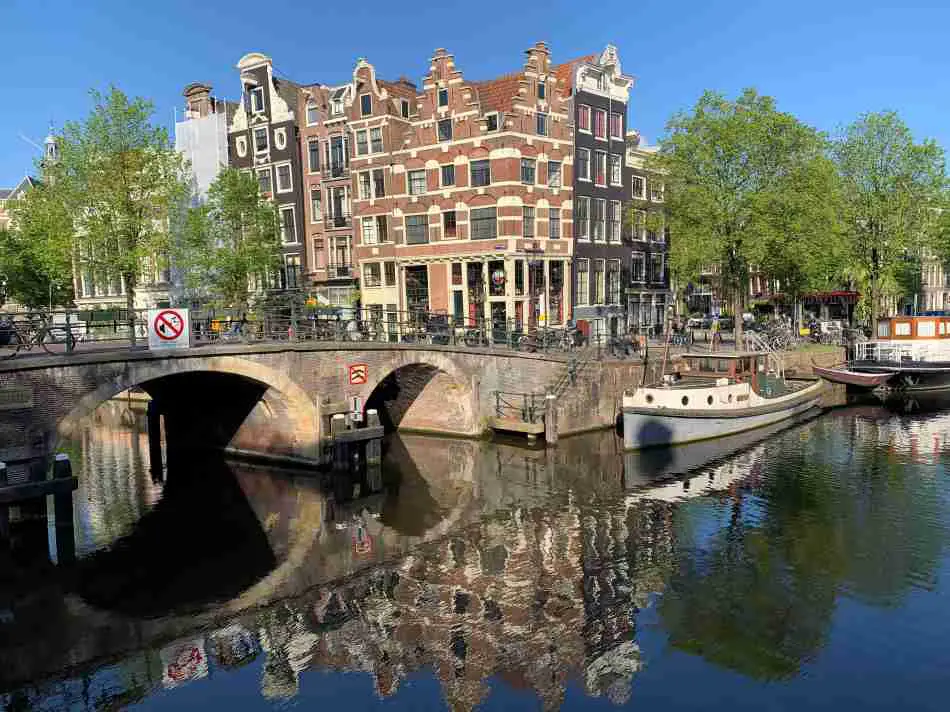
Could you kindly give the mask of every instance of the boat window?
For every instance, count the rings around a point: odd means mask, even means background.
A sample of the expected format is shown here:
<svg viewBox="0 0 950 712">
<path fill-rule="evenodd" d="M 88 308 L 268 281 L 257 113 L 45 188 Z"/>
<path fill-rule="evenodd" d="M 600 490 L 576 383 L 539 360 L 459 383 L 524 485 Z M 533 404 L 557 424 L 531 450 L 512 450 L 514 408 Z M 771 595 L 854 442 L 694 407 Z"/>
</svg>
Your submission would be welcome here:
<svg viewBox="0 0 950 712">
<path fill-rule="evenodd" d="M 718 362 L 718 366 L 717 371 L 724 373 L 729 371 L 729 360 L 719 359 Z"/>
<path fill-rule="evenodd" d="M 733 394 L 731 393 L 729 394 L 728 395 L 728 401 L 730 404 L 733 400 Z"/>
<path fill-rule="evenodd" d="M 882 321 L 878 323 L 878 338 L 888 338 L 890 335 L 890 323 L 887 321 Z"/>
<path fill-rule="evenodd" d="M 935 320 L 922 320 L 917 322 L 917 336 L 925 338 L 928 337 L 933 337 L 936 335 L 935 328 Z"/>
<path fill-rule="evenodd" d="M 681 400 L 682 405 L 684 406 L 688 405 L 689 401 L 689 397 L 684 395 Z"/>
<path fill-rule="evenodd" d="M 709 395 L 707 398 L 707 403 L 710 405 L 712 405 L 714 400 L 712 395 Z"/>
<path fill-rule="evenodd" d="M 654 398 L 652 394 L 647 394 L 645 398 L 646 402 L 649 404 L 653 402 Z"/>
<path fill-rule="evenodd" d="M 894 335 L 900 337 L 906 337 L 911 335 L 911 322 L 895 322 Z"/>
<path fill-rule="evenodd" d="M 945 322 L 941 320 L 939 324 L 939 335 L 943 337 L 946 333 L 946 324 Z"/>
</svg>

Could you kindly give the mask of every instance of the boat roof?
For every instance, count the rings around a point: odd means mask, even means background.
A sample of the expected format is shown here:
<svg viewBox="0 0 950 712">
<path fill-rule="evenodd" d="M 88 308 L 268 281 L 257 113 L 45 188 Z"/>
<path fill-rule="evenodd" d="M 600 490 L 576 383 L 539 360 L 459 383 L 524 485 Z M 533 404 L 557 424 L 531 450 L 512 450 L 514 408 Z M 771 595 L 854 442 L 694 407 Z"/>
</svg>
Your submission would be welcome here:
<svg viewBox="0 0 950 712">
<path fill-rule="evenodd" d="M 763 351 L 711 351 L 709 352 L 695 352 L 682 354 L 681 358 L 707 358 L 730 359 L 735 359 L 768 355 Z"/>
</svg>

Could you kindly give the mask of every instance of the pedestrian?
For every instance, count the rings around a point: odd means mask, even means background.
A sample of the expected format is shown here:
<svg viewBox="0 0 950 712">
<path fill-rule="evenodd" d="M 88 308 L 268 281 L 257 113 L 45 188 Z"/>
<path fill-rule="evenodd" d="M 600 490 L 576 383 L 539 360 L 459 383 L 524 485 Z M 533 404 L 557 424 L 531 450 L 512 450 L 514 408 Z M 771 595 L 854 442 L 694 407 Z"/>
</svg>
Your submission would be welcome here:
<svg viewBox="0 0 950 712">
<path fill-rule="evenodd" d="M 712 336 L 712 342 L 711 351 L 717 351 L 718 347 L 721 342 L 720 325 L 719 319 L 717 316 L 713 321 L 711 326 Z"/>
</svg>

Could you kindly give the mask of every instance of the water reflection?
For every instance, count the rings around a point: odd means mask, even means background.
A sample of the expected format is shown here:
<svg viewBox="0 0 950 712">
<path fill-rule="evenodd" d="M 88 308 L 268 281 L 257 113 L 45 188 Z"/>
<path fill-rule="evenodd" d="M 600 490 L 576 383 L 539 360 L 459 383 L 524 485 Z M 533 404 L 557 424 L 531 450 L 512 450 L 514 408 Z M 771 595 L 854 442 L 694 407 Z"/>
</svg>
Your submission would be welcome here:
<svg viewBox="0 0 950 712">
<path fill-rule="evenodd" d="M 118 444 L 135 442 L 135 428 L 93 427 L 76 446 L 83 463 L 80 537 L 85 558 L 69 573 L 13 604 L 0 646 L 8 663 L 0 669 L 0 703 L 9 709 L 121 707 L 165 689 L 175 709 L 205 706 L 250 674 L 259 693 L 233 702 L 239 710 L 267 707 L 289 699 L 336 706 L 355 703 L 342 672 L 364 673 L 378 697 L 403 696 L 407 706 L 470 709 L 483 702 L 516 707 L 527 689 L 546 710 L 596 697 L 630 706 L 661 689 L 667 707 L 688 699 L 688 689 L 667 683 L 703 664 L 708 684 L 734 685 L 743 678 L 714 676 L 718 668 L 752 679 L 783 681 L 791 700 L 819 700 L 830 691 L 801 676 L 803 666 L 825 666 L 822 680 L 842 673 L 835 637 L 858 635 L 841 612 L 857 605 L 899 615 L 916 591 L 943 598 L 939 574 L 946 566 L 947 489 L 944 474 L 950 415 L 908 415 L 877 409 L 839 413 L 737 444 L 742 452 L 681 449 L 658 468 L 620 453 L 613 433 L 563 440 L 556 450 L 526 449 L 519 445 L 405 436 L 390 441 L 382 469 L 351 478 L 311 475 L 218 461 L 195 463 L 187 478 L 171 476 L 163 489 L 152 486 L 141 440 L 133 458 Z M 950 632 L 950 624 L 937 617 L 927 635 L 913 631 L 921 651 Z M 916 648 L 907 646 L 902 662 L 887 654 L 894 682 L 914 668 Z M 881 618 L 882 640 L 901 636 L 901 624 Z M 672 477 L 686 463 L 696 468 L 684 477 Z"/>
</svg>

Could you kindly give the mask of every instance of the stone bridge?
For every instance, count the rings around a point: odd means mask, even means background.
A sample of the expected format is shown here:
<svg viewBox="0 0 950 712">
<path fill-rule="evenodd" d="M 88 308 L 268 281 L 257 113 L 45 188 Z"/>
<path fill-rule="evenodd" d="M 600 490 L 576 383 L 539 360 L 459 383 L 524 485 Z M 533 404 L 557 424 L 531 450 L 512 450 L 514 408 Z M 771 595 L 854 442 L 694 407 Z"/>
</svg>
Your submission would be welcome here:
<svg viewBox="0 0 950 712">
<path fill-rule="evenodd" d="M 566 388 L 568 356 L 446 346 L 357 343 L 300 343 L 212 346 L 165 352 L 136 351 L 79 353 L 69 356 L 28 358 L 0 363 L 0 460 L 20 460 L 54 451 L 60 436 L 74 433 L 101 403 L 135 386 L 147 392 L 163 415 L 166 441 L 186 449 L 186 445 L 221 447 L 307 461 L 317 460 L 332 414 L 357 407 L 378 409 L 384 423 L 392 428 L 457 436 L 481 435 L 495 411 L 495 391 L 540 393 L 558 388 L 558 425 L 562 434 L 610 426 L 614 421 L 622 387 L 638 381 L 638 363 L 582 362 L 577 381 Z M 365 375 L 352 379 L 353 365 Z"/>
</svg>

